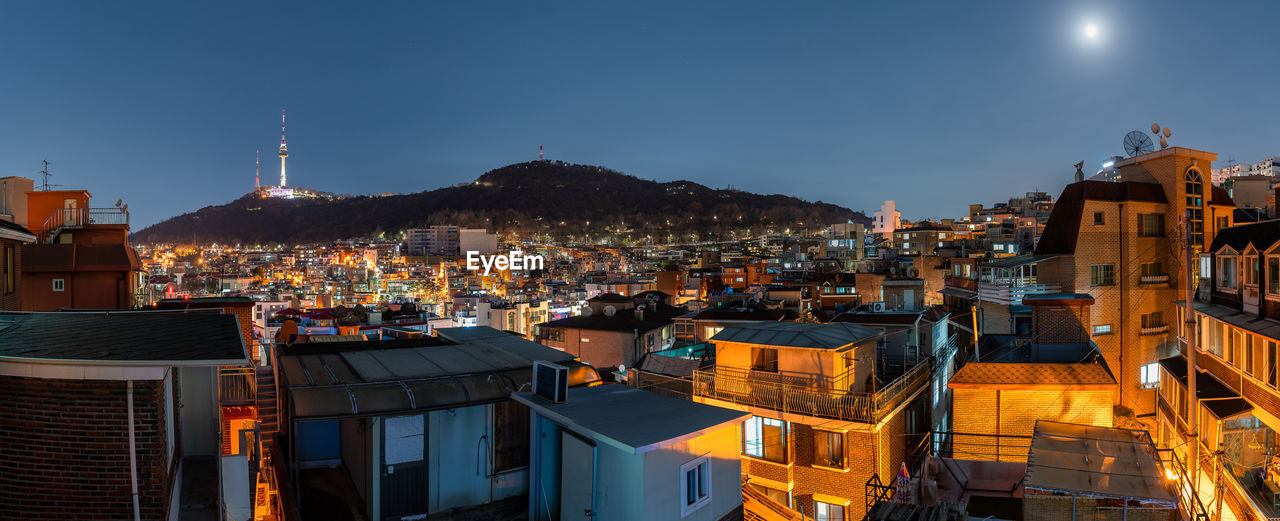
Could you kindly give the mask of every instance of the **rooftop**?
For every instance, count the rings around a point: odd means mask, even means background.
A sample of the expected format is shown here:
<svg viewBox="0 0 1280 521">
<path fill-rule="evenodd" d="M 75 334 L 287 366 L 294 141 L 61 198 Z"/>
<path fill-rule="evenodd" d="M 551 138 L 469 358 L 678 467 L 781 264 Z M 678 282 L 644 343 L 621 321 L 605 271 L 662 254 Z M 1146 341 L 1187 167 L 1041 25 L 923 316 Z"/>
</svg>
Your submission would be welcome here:
<svg viewBox="0 0 1280 521">
<path fill-rule="evenodd" d="M 1046 421 L 1036 422 L 1028 459 L 1025 486 L 1027 490 L 1081 493 L 1098 496 L 1139 499 L 1163 504 L 1169 508 L 1176 508 L 1177 500 L 1168 487 L 1163 469 L 1156 456 L 1150 437 L 1145 431 L 1087 426 Z"/>
<path fill-rule="evenodd" d="M 1066 388 L 1083 388 L 1099 386 L 1112 386 L 1117 383 L 1106 368 L 1100 364 L 1040 363 L 1014 363 L 972 362 L 967 364 L 955 373 L 947 385 L 951 388 L 993 388 L 998 387 L 1021 388 L 1032 386 L 1039 388 L 1057 387 Z"/>
<path fill-rule="evenodd" d="M 249 362 L 236 316 L 210 312 L 194 313 L 138 312 L 107 312 L 0 313 L 0 360 L 52 363 L 92 363 L 96 365 L 165 366 L 241 365 Z"/>
<path fill-rule="evenodd" d="M 553 403 L 528 393 L 513 393 L 512 398 L 529 406 L 540 414 L 580 433 L 589 433 L 620 449 L 638 454 L 666 447 L 744 420 L 751 414 L 674 398 L 624 385 L 616 384 L 569 389 L 565 403 Z"/>
<path fill-rule="evenodd" d="M 825 324 L 786 322 L 761 322 L 726 328 L 712 337 L 710 341 L 737 342 L 762 345 L 824 349 L 837 349 L 882 335 L 884 330 L 844 322 Z"/>
</svg>

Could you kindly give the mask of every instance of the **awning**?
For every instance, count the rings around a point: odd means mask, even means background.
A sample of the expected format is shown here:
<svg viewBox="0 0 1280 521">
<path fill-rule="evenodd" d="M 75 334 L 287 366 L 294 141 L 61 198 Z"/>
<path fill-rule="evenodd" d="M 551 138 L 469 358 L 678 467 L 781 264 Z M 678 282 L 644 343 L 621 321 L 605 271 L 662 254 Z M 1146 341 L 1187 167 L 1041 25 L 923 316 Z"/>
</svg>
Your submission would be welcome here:
<svg viewBox="0 0 1280 521">
<path fill-rule="evenodd" d="M 304 387 L 289 389 L 293 420 L 313 420 L 360 416 L 394 415 L 491 403 L 508 399 L 509 395 L 530 382 L 531 370 L 521 370 L 482 374 L 477 374 L 430 379 Z"/>
</svg>

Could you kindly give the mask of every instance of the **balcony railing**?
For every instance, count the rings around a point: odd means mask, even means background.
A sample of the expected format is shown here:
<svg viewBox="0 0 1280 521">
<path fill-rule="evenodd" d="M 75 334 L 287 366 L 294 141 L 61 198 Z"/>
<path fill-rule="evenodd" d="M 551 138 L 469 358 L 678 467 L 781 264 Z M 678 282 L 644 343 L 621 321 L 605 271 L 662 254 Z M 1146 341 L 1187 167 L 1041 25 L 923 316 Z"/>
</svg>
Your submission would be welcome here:
<svg viewBox="0 0 1280 521">
<path fill-rule="evenodd" d="M 975 279 L 964 277 L 960 277 L 952 275 L 947 275 L 944 279 L 944 286 L 969 291 L 978 292 L 978 281 Z"/>
<path fill-rule="evenodd" d="M 1142 275 L 1139 280 L 1141 284 L 1157 284 L 1164 283 L 1168 282 L 1170 278 L 1168 274 L 1162 274 L 1160 275 Z"/>
<path fill-rule="evenodd" d="M 1023 283 L 1031 277 L 1021 279 L 1005 279 L 1009 282 L 981 282 L 978 286 L 978 297 L 982 300 L 1007 305 L 1020 305 L 1025 296 L 1046 293 L 1054 293 L 1060 291 L 1060 286 L 1055 284 Z"/>
<path fill-rule="evenodd" d="M 876 423 L 910 396 L 913 391 L 928 383 L 933 365 L 931 358 L 914 367 L 882 389 L 874 393 L 856 392 L 843 388 L 833 379 L 827 379 L 829 387 L 824 388 L 801 379 L 791 383 L 785 380 L 796 377 L 725 367 L 694 371 L 694 395 L 745 405 L 768 408 L 782 412 L 846 421 Z"/>
<path fill-rule="evenodd" d="M 1140 335 L 1153 335 L 1165 333 L 1169 331 L 1170 327 L 1167 323 L 1163 325 L 1157 325 L 1140 328 Z"/>
<path fill-rule="evenodd" d="M 50 241 L 57 232 L 67 229 L 76 229 L 91 225 L 129 225 L 129 215 L 127 210 L 123 208 L 63 208 L 54 211 L 37 230 L 37 234 L 41 243 Z"/>
<path fill-rule="evenodd" d="M 255 404 L 256 390 L 256 375 L 254 369 L 250 367 L 221 367 L 219 371 L 219 400 L 221 405 L 250 405 Z"/>
</svg>

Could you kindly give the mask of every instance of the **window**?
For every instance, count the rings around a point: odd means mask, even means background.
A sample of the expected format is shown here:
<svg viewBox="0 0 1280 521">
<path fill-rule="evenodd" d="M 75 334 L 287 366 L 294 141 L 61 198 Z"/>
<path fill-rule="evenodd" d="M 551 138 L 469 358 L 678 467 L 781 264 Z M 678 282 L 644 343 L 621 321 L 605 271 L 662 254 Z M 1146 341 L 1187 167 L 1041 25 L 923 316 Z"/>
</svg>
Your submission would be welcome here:
<svg viewBox="0 0 1280 521">
<path fill-rule="evenodd" d="M 743 422 L 743 454 L 752 457 L 779 463 L 787 463 L 787 423 L 780 420 L 754 416 Z"/>
<path fill-rule="evenodd" d="M 15 262 L 15 249 L 11 246 L 5 246 L 4 253 L 4 273 L 5 277 L 4 286 L 4 290 L 5 294 L 11 294 L 15 292 L 16 273 L 17 269 Z"/>
<path fill-rule="evenodd" d="M 825 467 L 843 469 L 844 452 L 843 448 L 844 434 L 840 432 L 828 431 L 814 429 L 814 465 Z"/>
<path fill-rule="evenodd" d="M 1142 366 L 1140 369 L 1140 388 L 1156 388 L 1159 384 L 1159 363 L 1152 363 Z"/>
<path fill-rule="evenodd" d="M 1186 207 L 1191 209 L 1191 216 L 1188 225 L 1191 236 L 1191 242 L 1193 246 L 1201 245 L 1203 241 L 1203 184 L 1201 176 L 1197 170 L 1189 169 L 1185 175 Z"/>
<path fill-rule="evenodd" d="M 1276 388 L 1277 384 L 1277 344 L 1273 341 L 1267 341 L 1267 348 L 1266 362 L 1267 366 L 1267 384 L 1273 388 Z"/>
<path fill-rule="evenodd" d="M 1267 292 L 1271 294 L 1280 294 L 1280 258 L 1274 257 L 1269 257 L 1267 263 Z"/>
<path fill-rule="evenodd" d="M 814 521 L 844 521 L 844 509 L 843 505 L 838 505 L 815 501 L 815 512 Z"/>
<path fill-rule="evenodd" d="M 1114 264 L 1100 264 L 1090 266 L 1091 286 L 1111 286 L 1115 285 L 1114 274 Z"/>
<path fill-rule="evenodd" d="M 63 292 L 65 289 L 65 279 L 57 278 L 59 279 L 52 279 L 52 291 L 57 292 Z"/>
<path fill-rule="evenodd" d="M 1160 237 L 1164 236 L 1164 214 L 1138 214 L 1138 235 L 1142 237 Z"/>
<path fill-rule="evenodd" d="M 1236 258 L 1232 257 L 1221 257 L 1219 260 L 1219 286 L 1232 289 L 1236 288 L 1237 275 L 1236 262 Z"/>
<path fill-rule="evenodd" d="M 529 433 L 530 411 L 527 406 L 513 400 L 505 400 L 494 404 L 492 409 L 494 430 L 493 437 L 493 469 L 495 473 L 528 466 L 530 452 L 528 431 Z"/>
<path fill-rule="evenodd" d="M 771 348 L 752 347 L 752 364 L 751 369 L 757 371 L 778 372 L 777 353 L 777 349 Z"/>
<path fill-rule="evenodd" d="M 1224 216 L 1216 217 L 1216 230 L 1221 230 L 1225 228 L 1229 227 L 1229 218 Z"/>
<path fill-rule="evenodd" d="M 709 326 L 705 328 L 705 336 L 704 340 L 709 340 L 724 329 L 723 327 L 713 327 Z"/>
<path fill-rule="evenodd" d="M 1093 217 L 1094 215 L 1094 225 L 1105 225 L 1104 212 L 1094 212 Z"/>
<path fill-rule="evenodd" d="M 779 504 L 789 508 L 792 506 L 789 498 L 789 493 L 785 491 L 768 487 L 754 483 L 748 484 L 753 487 L 771 499 Z"/>
<path fill-rule="evenodd" d="M 1141 315 L 1141 327 L 1144 329 L 1157 328 L 1165 326 L 1162 311 L 1157 311 L 1150 313 Z"/>
<path fill-rule="evenodd" d="M 711 501 L 711 483 L 710 460 L 704 456 L 680 466 L 680 470 L 684 483 L 682 490 L 681 512 L 683 518 Z"/>
<path fill-rule="evenodd" d="M 1150 263 L 1145 263 L 1141 265 L 1141 277 L 1158 277 L 1164 275 L 1162 264 L 1159 262 L 1152 262 Z"/>
<path fill-rule="evenodd" d="M 654 346 L 655 342 L 655 335 L 654 333 L 650 333 L 647 337 L 647 346 L 651 348 Z"/>
<path fill-rule="evenodd" d="M 1097 325 L 1093 326 L 1093 334 L 1096 335 L 1107 334 L 1111 333 L 1111 324 L 1104 324 L 1102 325 Z"/>
<path fill-rule="evenodd" d="M 1244 335 L 1245 341 L 1242 347 L 1245 349 L 1244 356 L 1244 369 L 1245 373 L 1252 375 L 1254 374 L 1254 342 L 1253 335 L 1246 334 Z"/>
</svg>

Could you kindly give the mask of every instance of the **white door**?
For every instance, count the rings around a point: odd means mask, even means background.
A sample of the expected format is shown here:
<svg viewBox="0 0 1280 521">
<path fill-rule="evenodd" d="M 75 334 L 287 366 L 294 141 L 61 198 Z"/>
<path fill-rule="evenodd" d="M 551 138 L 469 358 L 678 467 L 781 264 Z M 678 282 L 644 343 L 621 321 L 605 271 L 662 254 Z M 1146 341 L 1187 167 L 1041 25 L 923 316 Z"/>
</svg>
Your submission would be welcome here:
<svg viewBox="0 0 1280 521">
<path fill-rule="evenodd" d="M 68 226 L 77 224 L 77 201 L 74 199 L 64 199 L 63 214 L 63 225 Z"/>
<path fill-rule="evenodd" d="M 595 491 L 595 446 L 565 430 L 562 434 L 561 490 L 560 521 L 588 521 L 594 519 L 593 502 Z"/>
</svg>

